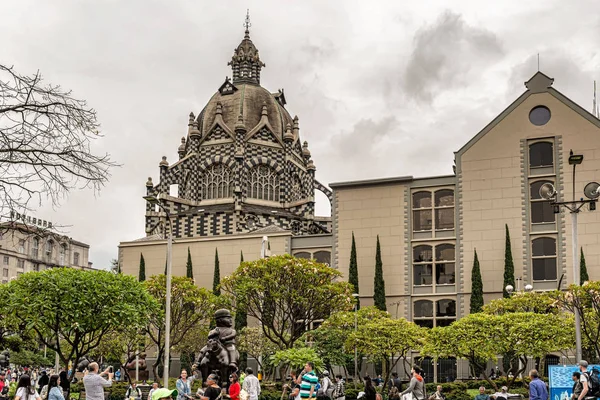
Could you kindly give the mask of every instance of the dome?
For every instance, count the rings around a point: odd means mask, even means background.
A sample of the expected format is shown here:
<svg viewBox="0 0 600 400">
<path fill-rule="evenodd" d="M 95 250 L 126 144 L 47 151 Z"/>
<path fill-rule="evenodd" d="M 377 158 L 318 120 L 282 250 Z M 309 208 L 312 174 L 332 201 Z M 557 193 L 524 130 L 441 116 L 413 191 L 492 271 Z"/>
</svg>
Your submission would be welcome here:
<svg viewBox="0 0 600 400">
<path fill-rule="evenodd" d="M 273 94 L 264 88 L 255 84 L 243 83 L 238 83 L 237 85 L 233 85 L 234 89 L 232 93 L 227 93 L 223 91 L 219 91 L 214 94 L 200 114 L 197 119 L 199 128 L 203 137 L 207 134 L 209 129 L 212 127 L 216 117 L 218 105 L 221 104 L 222 119 L 229 129 L 233 132 L 238 122 L 238 116 L 242 114 L 244 126 L 248 132 L 258 125 L 261 119 L 263 107 L 266 106 L 267 117 L 273 129 L 276 136 L 282 139 L 287 125 L 292 126 L 294 122 L 291 116 L 276 97 L 282 93 Z M 232 85 L 227 79 L 226 84 Z"/>
</svg>

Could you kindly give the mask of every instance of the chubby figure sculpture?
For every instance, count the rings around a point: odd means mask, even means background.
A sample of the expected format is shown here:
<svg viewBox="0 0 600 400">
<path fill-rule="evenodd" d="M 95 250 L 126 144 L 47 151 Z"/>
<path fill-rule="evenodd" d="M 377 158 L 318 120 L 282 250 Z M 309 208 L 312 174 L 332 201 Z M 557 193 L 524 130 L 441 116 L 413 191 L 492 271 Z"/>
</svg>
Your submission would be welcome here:
<svg viewBox="0 0 600 400">
<path fill-rule="evenodd" d="M 214 316 L 216 327 L 209 332 L 207 345 L 201 350 L 198 358 L 199 368 L 204 380 L 210 373 L 217 373 L 221 381 L 227 380 L 230 374 L 237 371 L 239 360 L 239 353 L 236 348 L 235 344 L 236 332 L 233 328 L 233 320 L 230 311 L 226 309 L 220 309 L 216 311 Z"/>
</svg>

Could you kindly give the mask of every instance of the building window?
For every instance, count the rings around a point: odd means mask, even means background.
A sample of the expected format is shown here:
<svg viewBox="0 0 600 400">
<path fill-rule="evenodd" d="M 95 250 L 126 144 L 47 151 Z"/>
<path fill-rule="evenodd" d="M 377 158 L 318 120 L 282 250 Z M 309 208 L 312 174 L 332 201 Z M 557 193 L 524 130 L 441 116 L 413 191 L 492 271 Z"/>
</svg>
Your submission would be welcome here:
<svg viewBox="0 0 600 400">
<path fill-rule="evenodd" d="M 548 123 L 551 117 L 551 112 L 547 107 L 539 105 L 535 107 L 530 111 L 529 115 L 529 119 L 531 123 L 537 126 L 542 126 Z"/>
<path fill-rule="evenodd" d="M 36 259 L 39 257 L 39 238 L 35 237 L 37 238 L 33 238 L 32 245 L 32 257 Z"/>
<path fill-rule="evenodd" d="M 432 199 L 431 192 L 425 191 L 413 193 L 413 231 L 432 231 Z"/>
<path fill-rule="evenodd" d="M 59 248 L 59 263 L 61 266 L 65 266 L 65 256 L 67 249 L 66 245 L 65 244 L 61 244 Z"/>
<path fill-rule="evenodd" d="M 24 269 L 25 267 L 25 260 L 18 259 L 17 262 L 17 267 L 20 268 Z"/>
<path fill-rule="evenodd" d="M 5 265 L 9 265 L 10 263 L 10 257 L 8 256 L 4 256 L 3 259 L 3 264 Z"/>
<path fill-rule="evenodd" d="M 54 244 L 52 240 L 50 240 L 46 242 L 46 247 L 45 252 L 47 257 L 50 258 L 52 257 L 53 248 L 53 244 Z"/>
<path fill-rule="evenodd" d="M 434 195 L 435 203 L 432 202 L 432 192 L 426 191 L 421 191 L 413 193 L 413 231 L 417 232 L 430 231 L 434 230 L 437 231 L 450 230 L 454 229 L 454 191 L 450 189 L 442 189 L 436 191 Z M 433 217 L 435 214 L 435 222 Z"/>
<path fill-rule="evenodd" d="M 279 201 L 280 197 L 280 181 L 279 176 L 275 170 L 265 165 L 258 165 L 252 169 L 249 173 L 250 174 L 248 182 L 248 196 L 251 198 L 272 201 Z"/>
<path fill-rule="evenodd" d="M 552 167 L 554 164 L 554 158 L 553 143 L 549 142 L 537 142 L 529 145 L 529 164 L 531 169 L 535 168 Z"/>
<path fill-rule="evenodd" d="M 205 172 L 202 178 L 202 200 L 211 199 L 228 198 L 233 197 L 233 179 L 231 170 L 225 165 L 219 163 L 211 165 Z"/>
<path fill-rule="evenodd" d="M 79 266 L 79 254 L 78 252 L 74 252 L 73 259 L 73 261 L 74 265 Z"/>
<path fill-rule="evenodd" d="M 9 269 L 7 268 L 3 268 L 3 277 L 8 278 L 9 274 Z"/>
<path fill-rule="evenodd" d="M 551 181 L 545 180 L 541 180 L 532 183 L 530 186 L 530 197 L 531 205 L 530 209 L 531 213 L 531 223 L 551 223 L 555 222 L 555 216 L 553 208 L 548 200 L 542 198 L 539 192 L 542 185 L 546 183 L 554 183 Z"/>
<path fill-rule="evenodd" d="M 331 253 L 328 251 L 318 251 L 313 254 L 315 261 L 329 265 L 330 265 L 331 261 Z"/>
<path fill-rule="evenodd" d="M 456 301 L 451 299 L 442 299 L 435 302 L 435 315 L 434 312 L 434 302 L 429 300 L 419 300 L 414 303 L 413 321 L 418 325 L 425 327 L 432 328 L 436 326 L 447 326 L 456 320 Z"/>
<path fill-rule="evenodd" d="M 435 247 L 435 259 L 433 258 L 434 250 L 432 246 L 428 245 L 423 245 L 415 246 L 413 250 L 413 283 L 415 286 L 432 285 L 434 275 L 436 285 L 455 284 L 455 246 L 452 244 L 440 244 Z"/>
<path fill-rule="evenodd" d="M 302 186 L 300 178 L 296 173 L 293 178 L 292 182 L 291 191 L 291 201 L 297 201 L 302 200 L 303 196 L 302 191 Z"/>
<path fill-rule="evenodd" d="M 32 267 L 33 271 L 37 272 L 41 271 L 40 270 L 39 264 L 35 263 Z"/>
<path fill-rule="evenodd" d="M 551 281 L 557 279 L 557 262 L 556 241 L 554 238 L 543 237 L 532 240 L 532 259 L 533 281 Z"/>
<path fill-rule="evenodd" d="M 415 286 L 428 285 L 432 285 L 433 271 L 433 265 L 432 263 L 433 259 L 432 246 L 426 245 L 415 246 L 413 250 L 413 283 Z"/>
<path fill-rule="evenodd" d="M 299 253 L 294 253 L 294 257 L 298 258 L 307 259 L 311 259 L 311 254 L 307 252 L 297 252 Z"/>
<path fill-rule="evenodd" d="M 19 253 L 24 254 L 25 252 L 25 240 L 19 240 L 18 247 L 18 249 Z"/>
</svg>

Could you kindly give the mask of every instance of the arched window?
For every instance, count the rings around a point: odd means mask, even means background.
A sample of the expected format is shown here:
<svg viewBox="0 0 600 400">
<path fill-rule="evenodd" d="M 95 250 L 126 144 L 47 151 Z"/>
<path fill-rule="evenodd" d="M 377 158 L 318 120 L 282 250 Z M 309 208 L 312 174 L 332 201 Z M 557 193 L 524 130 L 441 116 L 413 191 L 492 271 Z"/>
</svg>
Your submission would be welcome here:
<svg viewBox="0 0 600 400">
<path fill-rule="evenodd" d="M 436 230 L 454 229 L 454 191 L 449 189 L 443 189 L 435 192 L 435 228 Z"/>
<path fill-rule="evenodd" d="M 249 172 L 248 187 L 248 197 L 256 199 L 272 201 L 279 201 L 280 197 L 280 181 L 279 176 L 274 169 L 266 165 L 258 165 Z"/>
<path fill-rule="evenodd" d="M 554 184 L 554 182 L 547 180 L 541 180 L 532 183 L 530 186 L 531 216 L 531 223 L 551 223 L 555 221 L 555 216 L 551 202 L 541 197 L 539 192 L 542 185 L 546 183 Z"/>
<path fill-rule="evenodd" d="M 549 167 L 553 166 L 554 156 L 553 148 L 553 144 L 549 142 L 537 142 L 529 145 L 529 162 L 530 168 L 534 168 Z"/>
<path fill-rule="evenodd" d="M 36 259 L 38 259 L 39 255 L 39 238 L 35 237 L 34 236 L 32 243 L 32 257 Z"/>
<path fill-rule="evenodd" d="M 302 188 L 302 184 L 300 178 L 296 173 L 293 177 L 292 181 L 291 190 L 291 201 L 298 201 L 302 199 L 303 197 Z"/>
<path fill-rule="evenodd" d="M 219 163 L 212 165 L 206 169 L 202 178 L 202 200 L 211 199 L 216 199 L 233 197 L 233 179 L 231 171 L 228 167 L 223 164 Z"/>
<path fill-rule="evenodd" d="M 433 259 L 432 247 L 428 245 L 415 246 L 413 250 L 413 283 L 415 286 L 426 285 L 432 285 L 433 267 L 432 263 Z"/>
<path fill-rule="evenodd" d="M 454 229 L 454 190 L 450 189 L 440 189 L 433 193 L 429 191 L 419 191 L 412 194 L 413 222 L 413 232 L 430 232 L 434 229 L 436 232 Z"/>
<path fill-rule="evenodd" d="M 413 283 L 415 286 L 428 285 L 433 285 L 433 278 L 435 275 L 435 285 L 449 285 L 455 283 L 455 245 L 442 243 L 435 246 L 435 250 L 431 245 L 421 245 L 413 247 Z"/>
<path fill-rule="evenodd" d="M 331 253 L 328 251 L 318 251 L 313 254 L 314 260 L 320 263 L 324 263 L 329 265 L 331 261 Z"/>
<path fill-rule="evenodd" d="M 551 281 L 557 279 L 557 262 L 556 239 L 549 237 L 543 237 L 532 240 L 532 259 L 533 281 Z"/>
<path fill-rule="evenodd" d="M 432 227 L 432 192 L 427 191 L 414 192 L 412 196 L 413 200 L 413 231 L 431 231 Z"/>
<path fill-rule="evenodd" d="M 59 263 L 61 266 L 65 266 L 65 256 L 67 248 L 65 244 L 61 244 L 59 248 Z"/>
<path fill-rule="evenodd" d="M 311 259 L 311 254 L 307 252 L 299 252 L 294 254 L 294 257 L 305 259 Z"/>
<path fill-rule="evenodd" d="M 416 324 L 425 327 L 432 328 L 434 327 L 433 312 L 433 302 L 428 300 L 419 300 L 414 302 L 414 306 L 413 319 Z"/>
<path fill-rule="evenodd" d="M 424 327 L 447 326 L 456 320 L 456 301 L 452 299 L 441 299 L 435 302 L 435 314 L 434 311 L 434 302 L 429 300 L 421 300 L 415 301 L 414 306 L 413 320 L 417 324 Z"/>
<path fill-rule="evenodd" d="M 53 249 L 54 243 L 52 240 L 48 240 L 46 243 L 46 247 L 45 252 L 46 257 L 51 258 L 52 256 Z"/>
<path fill-rule="evenodd" d="M 450 284 L 455 284 L 455 248 L 454 244 L 440 244 L 435 247 L 435 267 L 436 283 L 437 285 Z"/>
</svg>

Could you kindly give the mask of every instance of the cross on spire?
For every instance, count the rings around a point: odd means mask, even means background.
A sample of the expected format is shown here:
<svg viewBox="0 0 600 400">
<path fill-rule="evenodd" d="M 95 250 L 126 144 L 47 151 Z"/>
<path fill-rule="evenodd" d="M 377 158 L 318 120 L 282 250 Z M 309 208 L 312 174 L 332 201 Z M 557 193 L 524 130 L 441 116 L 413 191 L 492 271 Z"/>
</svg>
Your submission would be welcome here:
<svg viewBox="0 0 600 400">
<path fill-rule="evenodd" d="M 245 38 L 249 38 L 249 28 L 253 25 L 251 25 L 249 13 L 249 9 L 247 9 L 247 13 L 246 18 L 244 23 L 245 31 Z"/>
</svg>

